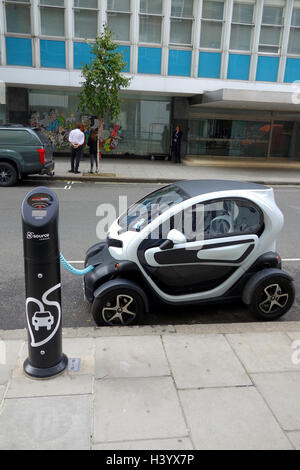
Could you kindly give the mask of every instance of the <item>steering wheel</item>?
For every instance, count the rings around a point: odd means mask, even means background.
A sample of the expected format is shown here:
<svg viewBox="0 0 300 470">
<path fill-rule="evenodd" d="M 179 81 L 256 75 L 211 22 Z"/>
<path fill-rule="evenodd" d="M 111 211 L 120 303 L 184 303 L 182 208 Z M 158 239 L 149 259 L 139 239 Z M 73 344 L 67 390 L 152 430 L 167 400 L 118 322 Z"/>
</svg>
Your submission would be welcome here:
<svg viewBox="0 0 300 470">
<path fill-rule="evenodd" d="M 209 234 L 214 235 L 225 234 L 234 232 L 233 231 L 233 226 L 231 217 L 228 215 L 223 215 L 215 218 L 211 221 L 209 228 Z"/>
</svg>

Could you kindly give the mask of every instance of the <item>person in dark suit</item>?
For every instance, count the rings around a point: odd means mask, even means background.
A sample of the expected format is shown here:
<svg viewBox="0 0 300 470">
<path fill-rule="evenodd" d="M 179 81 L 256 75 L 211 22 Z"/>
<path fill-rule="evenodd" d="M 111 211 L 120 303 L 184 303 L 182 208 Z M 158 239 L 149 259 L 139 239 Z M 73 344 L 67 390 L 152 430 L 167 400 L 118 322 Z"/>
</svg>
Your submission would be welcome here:
<svg viewBox="0 0 300 470">
<path fill-rule="evenodd" d="M 175 163 L 181 163 L 181 142 L 183 134 L 179 126 L 176 126 L 176 128 L 172 135 L 172 161 Z"/>
</svg>

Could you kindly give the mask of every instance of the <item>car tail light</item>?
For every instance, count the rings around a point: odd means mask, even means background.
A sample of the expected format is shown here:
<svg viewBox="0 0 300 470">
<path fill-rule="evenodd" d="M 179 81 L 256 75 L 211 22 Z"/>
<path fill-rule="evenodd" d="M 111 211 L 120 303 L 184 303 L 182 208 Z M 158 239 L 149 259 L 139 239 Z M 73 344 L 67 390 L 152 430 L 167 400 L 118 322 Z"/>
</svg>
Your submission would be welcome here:
<svg viewBox="0 0 300 470">
<path fill-rule="evenodd" d="M 41 164 L 45 164 L 45 149 L 41 149 L 42 148 L 38 149 L 38 150 L 40 161 Z"/>
</svg>

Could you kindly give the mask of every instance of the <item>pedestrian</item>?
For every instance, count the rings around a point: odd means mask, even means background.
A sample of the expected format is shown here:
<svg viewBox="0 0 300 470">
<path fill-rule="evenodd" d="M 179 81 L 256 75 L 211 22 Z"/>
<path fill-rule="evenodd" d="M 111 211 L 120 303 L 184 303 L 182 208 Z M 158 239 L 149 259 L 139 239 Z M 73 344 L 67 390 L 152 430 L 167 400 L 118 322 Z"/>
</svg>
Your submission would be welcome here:
<svg viewBox="0 0 300 470">
<path fill-rule="evenodd" d="M 98 172 L 98 168 L 97 149 L 97 135 L 95 130 L 93 129 L 91 129 L 91 130 L 87 145 L 89 146 L 90 160 L 90 173 L 93 173 L 93 168 L 95 162 L 96 169 L 96 172 Z"/>
<path fill-rule="evenodd" d="M 84 159 L 84 150 L 86 146 L 85 128 L 85 127 L 83 123 L 82 122 L 80 130 L 84 133 L 84 142 L 82 146 L 81 147 L 81 156 L 80 160 L 83 161 Z"/>
<path fill-rule="evenodd" d="M 84 133 L 80 130 L 81 128 L 81 123 L 78 123 L 75 129 L 70 132 L 69 137 L 69 141 L 71 144 L 71 168 L 68 172 L 78 174 L 80 159 L 81 159 L 82 147 L 84 143 L 85 137 Z"/>
<path fill-rule="evenodd" d="M 181 163 L 181 142 L 183 134 L 179 126 L 176 126 L 176 128 L 172 136 L 172 161 L 175 163 Z"/>
</svg>

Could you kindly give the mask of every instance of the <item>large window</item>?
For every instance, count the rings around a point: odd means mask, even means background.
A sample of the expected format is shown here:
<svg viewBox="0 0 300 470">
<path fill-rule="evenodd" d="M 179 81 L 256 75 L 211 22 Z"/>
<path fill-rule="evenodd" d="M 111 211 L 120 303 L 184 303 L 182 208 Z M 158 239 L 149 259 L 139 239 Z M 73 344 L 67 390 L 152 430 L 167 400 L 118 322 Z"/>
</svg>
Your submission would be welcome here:
<svg viewBox="0 0 300 470">
<path fill-rule="evenodd" d="M 7 33 L 27 34 L 31 34 L 31 22 L 30 18 L 31 14 L 30 9 L 30 0 L 11 0 L 6 2 L 5 8 L 6 14 L 6 29 Z"/>
<path fill-rule="evenodd" d="M 107 18 L 108 28 L 114 33 L 113 37 L 117 40 L 122 41 L 130 41 L 130 17 L 131 19 L 130 10 L 130 0 L 108 0 L 107 5 Z"/>
<path fill-rule="evenodd" d="M 230 49 L 235 50 L 242 50 L 249 51 L 251 48 L 251 42 L 253 26 L 253 15 L 254 5 L 245 3 L 234 3 L 233 8 L 232 23 L 231 30 L 230 45 Z"/>
<path fill-rule="evenodd" d="M 162 17 L 162 0 L 140 0 L 140 11 L 139 34 L 139 41 L 145 43 L 152 43 L 161 44 Z"/>
<path fill-rule="evenodd" d="M 95 39 L 97 36 L 97 16 L 98 0 L 74 0 L 74 36 L 77 38 L 88 38 Z"/>
<path fill-rule="evenodd" d="M 201 29 L 200 46 L 202 48 L 207 48 L 220 49 L 222 41 L 223 20 L 224 12 L 224 2 L 204 0 L 203 4 L 202 13 Z"/>
<path fill-rule="evenodd" d="M 61 37 L 65 36 L 64 14 L 65 14 L 64 4 L 64 0 L 40 0 L 40 7 L 41 29 L 41 35 L 48 36 Z"/>
<path fill-rule="evenodd" d="M 300 8 L 294 8 L 293 11 L 289 38 L 288 49 L 288 53 L 292 54 L 296 54 L 299 55 L 300 53 Z"/>
<path fill-rule="evenodd" d="M 171 24 L 170 39 L 170 43 L 175 44 L 183 44 L 190 45 L 192 41 L 193 12 L 193 0 L 172 0 L 171 9 Z"/>
<path fill-rule="evenodd" d="M 262 25 L 261 28 L 259 44 L 259 52 L 266 52 L 278 54 L 280 46 L 281 40 L 281 34 L 283 22 L 283 7 L 277 6 L 265 5 L 263 9 Z"/>
</svg>

